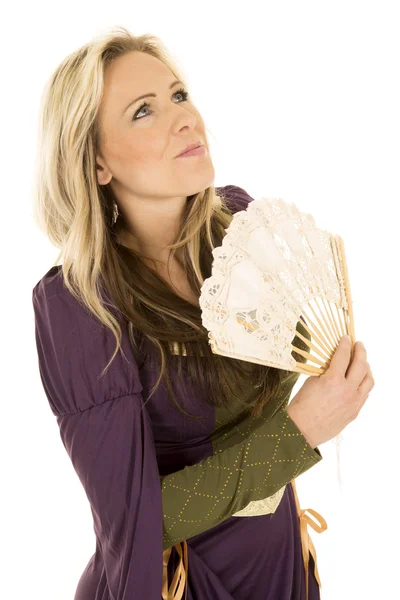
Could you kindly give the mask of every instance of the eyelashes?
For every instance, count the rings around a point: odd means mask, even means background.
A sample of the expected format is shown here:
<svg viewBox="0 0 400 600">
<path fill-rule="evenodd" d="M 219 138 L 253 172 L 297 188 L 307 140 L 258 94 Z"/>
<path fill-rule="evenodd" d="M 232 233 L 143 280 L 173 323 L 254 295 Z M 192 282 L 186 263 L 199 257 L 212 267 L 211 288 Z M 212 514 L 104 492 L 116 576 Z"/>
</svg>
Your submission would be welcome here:
<svg viewBox="0 0 400 600">
<path fill-rule="evenodd" d="M 139 120 L 145 117 L 137 117 L 138 114 L 145 108 L 150 108 L 151 104 L 147 102 L 144 102 L 138 109 L 135 113 L 132 119 L 132 121 Z M 173 95 L 180 94 L 178 93 L 182 94 L 183 98 L 182 102 L 187 100 L 189 95 L 189 94 L 185 89 L 181 88 L 176 91 Z M 147 114 L 151 114 L 152 110 L 151 112 Z M 143 116 L 147 116 L 149 115 L 145 115 Z"/>
</svg>

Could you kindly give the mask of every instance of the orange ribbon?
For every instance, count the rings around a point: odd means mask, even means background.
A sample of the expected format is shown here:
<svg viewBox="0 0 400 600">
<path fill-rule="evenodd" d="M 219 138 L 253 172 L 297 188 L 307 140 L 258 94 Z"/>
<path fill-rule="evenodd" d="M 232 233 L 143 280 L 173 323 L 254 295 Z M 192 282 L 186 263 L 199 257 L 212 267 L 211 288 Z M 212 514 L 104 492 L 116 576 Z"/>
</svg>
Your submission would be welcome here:
<svg viewBox="0 0 400 600">
<path fill-rule="evenodd" d="M 317 512 L 312 509 L 300 509 L 300 505 L 296 489 L 295 480 L 291 480 L 295 499 L 297 512 L 299 519 L 303 561 L 304 562 L 306 582 L 306 600 L 308 600 L 308 582 L 309 576 L 308 572 L 309 558 L 310 551 L 314 561 L 314 574 L 319 586 L 321 587 L 320 579 L 317 566 L 317 561 L 315 548 L 307 529 L 307 523 L 318 533 L 321 533 L 327 529 L 327 524 L 324 518 Z M 181 600 L 185 591 L 185 600 L 187 599 L 188 565 L 188 555 L 187 542 L 183 541 L 183 553 L 180 542 L 174 546 L 179 554 L 180 558 L 179 564 L 174 574 L 173 582 L 168 590 L 168 562 L 172 551 L 172 547 L 163 552 L 163 565 L 162 600 Z M 311 513 L 320 522 L 319 526 L 307 515 L 307 511 Z"/>
<path fill-rule="evenodd" d="M 181 600 L 182 597 L 185 590 L 185 600 L 187 599 L 187 589 L 188 567 L 188 552 L 187 543 L 184 539 L 182 543 L 184 549 L 182 554 L 181 543 L 179 543 L 174 546 L 179 554 L 180 558 L 179 564 L 174 574 L 173 580 L 169 589 L 168 588 L 168 562 L 172 551 L 172 547 L 163 552 L 163 568 L 162 591 L 162 600 Z M 184 553 L 184 557 L 182 560 L 182 555 Z"/>
<path fill-rule="evenodd" d="M 300 530 L 302 549 L 303 560 L 305 569 L 306 585 L 306 600 L 308 600 L 308 582 L 309 576 L 308 572 L 309 558 L 309 553 L 311 552 L 314 562 L 314 574 L 319 586 L 322 587 L 318 571 L 316 553 L 314 545 L 307 529 L 307 523 L 318 533 L 321 533 L 327 529 L 327 524 L 324 518 L 317 512 L 312 509 L 300 509 L 300 505 L 296 489 L 295 481 L 294 478 L 291 482 L 294 494 L 298 517 L 299 515 Z M 319 526 L 305 513 L 308 511 L 320 522 Z"/>
</svg>

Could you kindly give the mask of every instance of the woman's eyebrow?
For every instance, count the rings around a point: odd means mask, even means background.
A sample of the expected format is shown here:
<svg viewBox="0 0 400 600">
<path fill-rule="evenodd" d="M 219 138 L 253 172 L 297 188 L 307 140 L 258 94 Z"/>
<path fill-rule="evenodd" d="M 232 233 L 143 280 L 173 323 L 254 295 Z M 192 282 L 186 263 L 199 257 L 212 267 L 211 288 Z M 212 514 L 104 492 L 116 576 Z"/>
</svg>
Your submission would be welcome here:
<svg viewBox="0 0 400 600">
<path fill-rule="evenodd" d="M 122 115 L 124 115 L 126 111 L 131 105 L 135 103 L 139 100 L 148 97 L 156 97 L 156 93 L 149 93 L 141 95 L 134 100 L 129 103 L 123 111 Z M 169 89 L 173 87 L 178 84 L 182 84 L 183 86 L 183 82 L 179 80 L 175 80 L 170 84 Z"/>
</svg>

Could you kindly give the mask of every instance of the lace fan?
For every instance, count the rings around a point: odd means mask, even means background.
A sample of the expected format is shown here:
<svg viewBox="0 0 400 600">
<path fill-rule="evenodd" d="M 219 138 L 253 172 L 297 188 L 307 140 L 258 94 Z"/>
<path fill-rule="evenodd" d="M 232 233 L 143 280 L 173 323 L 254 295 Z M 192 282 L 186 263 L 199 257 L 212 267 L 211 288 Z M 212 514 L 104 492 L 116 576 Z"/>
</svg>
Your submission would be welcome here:
<svg viewBox="0 0 400 600">
<path fill-rule="evenodd" d="M 208 331 L 209 342 L 213 353 L 309 375 L 319 376 L 326 371 L 341 337 L 348 333 L 354 346 L 355 340 L 353 312 L 343 238 L 316 227 L 314 219 L 310 214 L 300 212 L 294 204 L 289 204 L 278 198 L 263 198 L 251 201 L 245 210 L 235 213 L 220 246 L 213 249 L 212 275 L 203 282 L 199 299 L 203 325 Z M 296 335 L 305 343 L 309 352 L 297 347 L 292 343 Z M 310 340 L 301 334 L 296 327 L 299 320 L 310 335 Z M 292 350 L 304 357 L 308 362 L 296 361 L 292 354 Z"/>
</svg>

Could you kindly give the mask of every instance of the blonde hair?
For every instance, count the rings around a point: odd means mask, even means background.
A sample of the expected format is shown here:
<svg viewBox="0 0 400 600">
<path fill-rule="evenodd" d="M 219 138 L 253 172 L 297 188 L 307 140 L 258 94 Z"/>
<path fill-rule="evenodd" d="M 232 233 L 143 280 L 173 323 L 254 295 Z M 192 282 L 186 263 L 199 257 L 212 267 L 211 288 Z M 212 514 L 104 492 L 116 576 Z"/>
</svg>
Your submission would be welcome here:
<svg viewBox="0 0 400 600">
<path fill-rule="evenodd" d="M 62 258 L 62 274 L 66 287 L 88 310 L 113 332 L 116 339 L 116 350 L 100 376 L 105 373 L 121 346 L 120 314 L 125 319 L 135 357 L 139 357 L 138 339 L 148 338 L 158 350 L 161 362 L 160 374 L 149 399 L 165 376 L 168 391 L 178 408 L 187 416 L 191 416 L 179 406 L 171 386 L 170 371 L 171 342 L 177 342 L 181 354 L 185 345 L 190 376 L 198 383 L 211 385 L 212 394 L 206 395 L 212 404 L 227 404 L 233 393 L 229 381 L 253 383 L 244 395 L 243 389 L 237 398 L 259 415 L 262 407 L 279 388 L 284 371 L 212 354 L 206 329 L 202 326 L 200 309 L 174 294 L 160 277 L 142 262 L 140 255 L 116 242 L 117 204 L 109 186 L 99 186 L 96 175 L 96 157 L 101 145 L 98 111 L 103 93 L 105 72 L 116 58 L 133 51 L 148 53 L 163 62 L 179 80 L 185 82 L 185 76 L 159 39 L 149 34 L 134 36 L 121 26 L 97 37 L 65 58 L 46 83 L 41 100 L 38 137 L 34 206 L 34 218 L 39 227 L 60 251 L 54 265 Z M 218 195 L 214 187 L 210 187 L 188 198 L 182 231 L 171 247 L 171 258 L 179 247 L 183 253 L 182 261 L 192 288 L 199 294 L 205 278 L 211 276 L 212 250 L 220 244 L 233 217 L 223 195 Z M 106 292 L 117 315 L 106 309 L 101 292 Z M 183 375 L 180 361 L 178 375 Z"/>
</svg>

